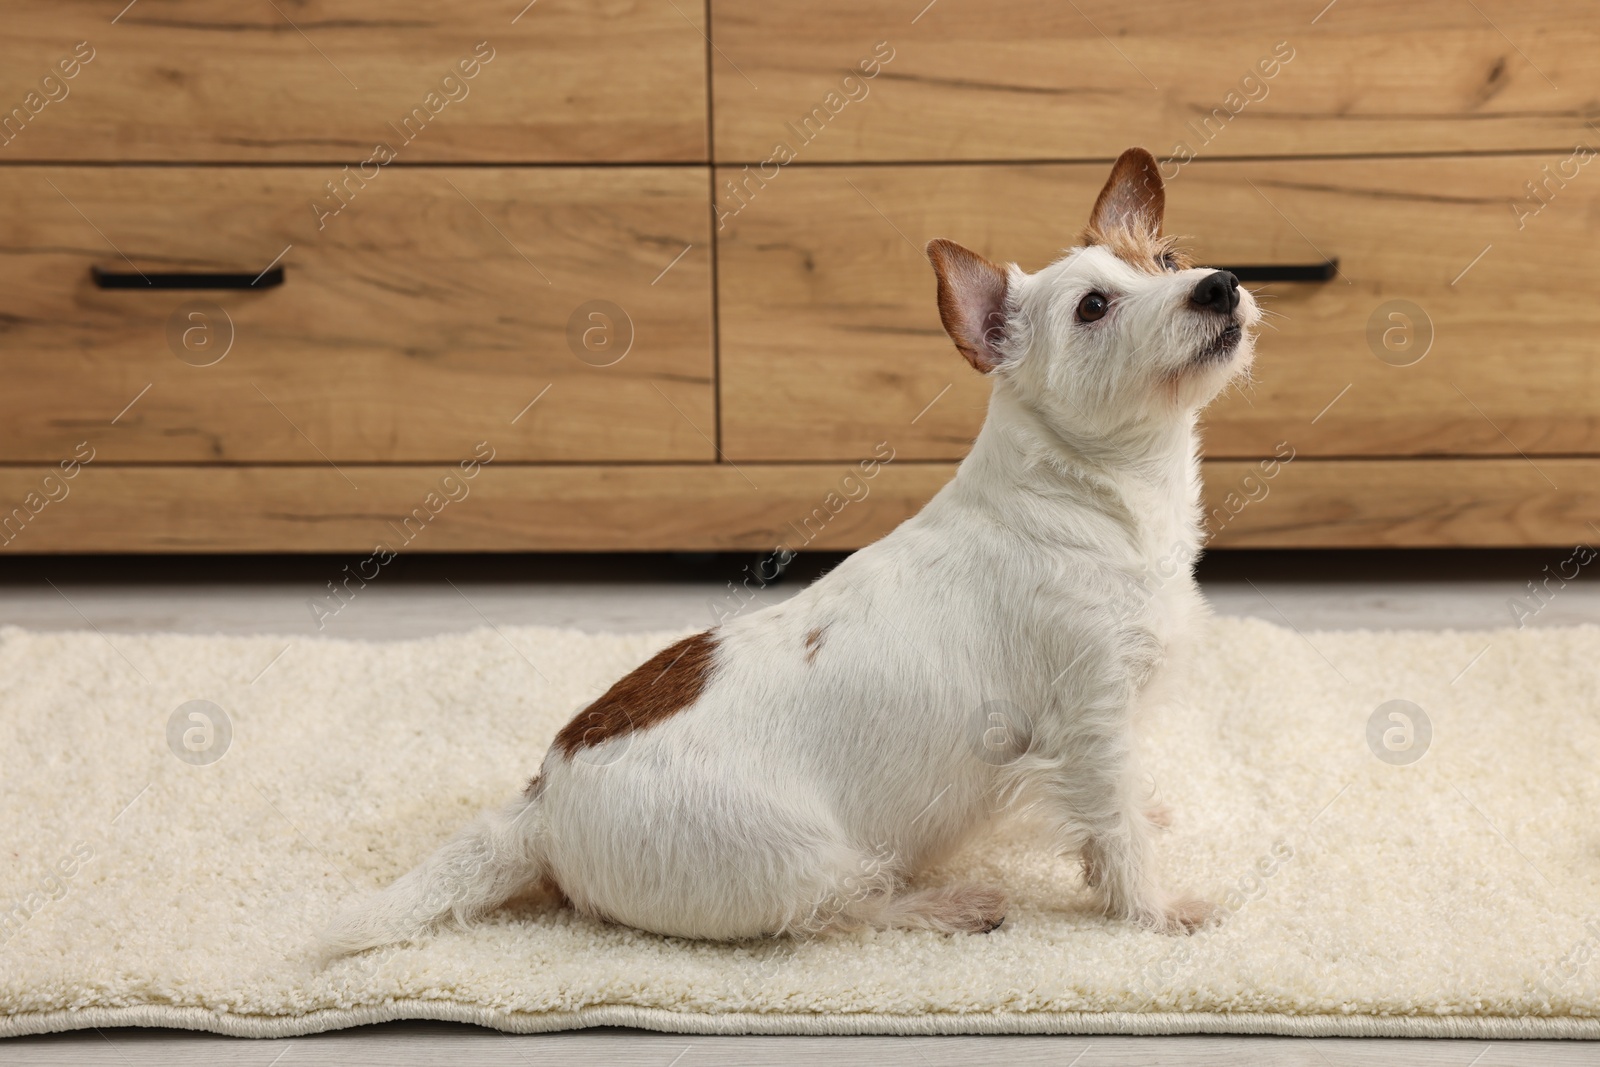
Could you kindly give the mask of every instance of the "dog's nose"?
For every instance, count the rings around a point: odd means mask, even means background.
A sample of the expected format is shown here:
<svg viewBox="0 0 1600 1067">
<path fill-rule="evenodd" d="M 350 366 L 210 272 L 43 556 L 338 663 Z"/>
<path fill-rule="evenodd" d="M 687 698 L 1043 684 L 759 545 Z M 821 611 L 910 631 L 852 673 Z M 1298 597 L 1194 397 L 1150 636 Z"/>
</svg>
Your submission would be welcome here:
<svg viewBox="0 0 1600 1067">
<path fill-rule="evenodd" d="M 1239 304 L 1239 281 L 1233 273 L 1223 270 L 1217 270 L 1209 274 L 1198 282 L 1191 295 L 1191 303 L 1197 308 L 1210 310 L 1225 314 L 1231 314 Z"/>
</svg>

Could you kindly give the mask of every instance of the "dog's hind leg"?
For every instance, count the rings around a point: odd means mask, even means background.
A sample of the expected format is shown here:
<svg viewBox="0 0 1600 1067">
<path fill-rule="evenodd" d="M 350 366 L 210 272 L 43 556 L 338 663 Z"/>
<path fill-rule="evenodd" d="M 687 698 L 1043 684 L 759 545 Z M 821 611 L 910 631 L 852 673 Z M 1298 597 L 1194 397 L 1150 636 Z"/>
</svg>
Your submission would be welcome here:
<svg viewBox="0 0 1600 1067">
<path fill-rule="evenodd" d="M 934 930 L 947 933 L 987 933 L 999 927 L 1005 919 L 1007 902 L 1006 894 L 998 888 L 976 884 L 955 884 L 935 888 L 900 892 L 889 899 L 880 916 L 880 923 L 886 927 Z"/>
<path fill-rule="evenodd" d="M 881 929 L 921 929 L 947 933 L 988 933 L 1001 925 L 1006 915 L 1007 898 L 1003 890 L 985 885 L 959 883 L 924 889 L 885 888 L 859 899 L 847 901 L 826 926 L 836 929 L 850 929 L 865 926 Z"/>
</svg>

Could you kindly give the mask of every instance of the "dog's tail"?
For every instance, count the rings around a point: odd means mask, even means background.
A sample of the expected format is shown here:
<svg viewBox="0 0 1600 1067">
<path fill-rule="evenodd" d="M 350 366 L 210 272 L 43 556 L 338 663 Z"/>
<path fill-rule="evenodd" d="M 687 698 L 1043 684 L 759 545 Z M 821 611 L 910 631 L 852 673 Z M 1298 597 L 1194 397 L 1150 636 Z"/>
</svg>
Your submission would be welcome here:
<svg viewBox="0 0 1600 1067">
<path fill-rule="evenodd" d="M 544 877 L 547 868 L 543 856 L 543 817 L 537 797 L 521 797 L 505 806 L 482 813 L 422 863 L 375 896 L 340 913 L 320 937 L 327 955 L 337 955 L 418 938 L 448 918 L 463 924 L 497 906 Z"/>
</svg>

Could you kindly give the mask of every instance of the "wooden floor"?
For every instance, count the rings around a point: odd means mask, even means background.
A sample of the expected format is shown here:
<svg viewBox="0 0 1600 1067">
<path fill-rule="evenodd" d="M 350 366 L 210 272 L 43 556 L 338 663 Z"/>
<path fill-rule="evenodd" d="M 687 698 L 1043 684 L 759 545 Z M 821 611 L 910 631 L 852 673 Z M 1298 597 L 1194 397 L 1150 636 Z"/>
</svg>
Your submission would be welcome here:
<svg viewBox="0 0 1600 1067">
<path fill-rule="evenodd" d="M 746 560 L 738 556 L 628 557 L 418 557 L 398 559 L 319 629 L 311 607 L 350 560 L 315 557 L 264 559 L 0 559 L 0 625 L 123 632 L 273 633 L 372 638 L 410 637 L 493 624 L 557 625 L 597 631 L 680 629 L 710 625 Z M 521 1037 L 447 1024 L 397 1023 L 293 1039 L 256 1042 L 171 1031 L 105 1030 L 0 1041 L 0 1065 L 282 1064 L 483 1065 L 635 1064 L 656 1067 L 708 1067 L 727 1064 L 1020 1065 L 1309 1065 L 1313 1067 L 1408 1064 L 1468 1067 L 1600 1063 L 1600 1048 L 1588 1043 L 1302 1039 L 1214 1036 L 1141 1038 L 1023 1037 L 874 1038 L 690 1037 L 622 1029 Z M 1202 581 L 1219 613 L 1262 617 L 1303 630 L 1361 628 L 1476 629 L 1515 625 L 1511 603 L 1541 581 L 1571 554 L 1560 550 L 1492 553 L 1219 554 L 1202 564 Z M 1585 573 L 1551 593 L 1527 625 L 1600 624 L 1600 577 Z M 799 559 L 783 582 L 756 594 L 769 602 L 790 596 L 838 557 Z"/>
</svg>

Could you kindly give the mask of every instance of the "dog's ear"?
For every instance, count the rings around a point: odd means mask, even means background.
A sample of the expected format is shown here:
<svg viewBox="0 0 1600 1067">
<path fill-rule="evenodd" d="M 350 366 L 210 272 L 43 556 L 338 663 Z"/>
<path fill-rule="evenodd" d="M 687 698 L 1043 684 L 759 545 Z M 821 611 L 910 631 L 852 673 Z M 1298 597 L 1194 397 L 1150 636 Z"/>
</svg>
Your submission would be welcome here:
<svg viewBox="0 0 1600 1067">
<path fill-rule="evenodd" d="M 1118 159 L 1092 210 L 1089 228 L 1089 233 L 1105 235 L 1121 229 L 1142 236 L 1160 237 L 1162 230 L 1165 202 L 1164 187 L 1155 158 L 1145 149 L 1136 147 L 1126 150 Z"/>
<path fill-rule="evenodd" d="M 935 239 L 928 244 L 926 251 L 938 277 L 938 304 L 942 323 L 958 349 L 975 368 L 987 374 L 1004 360 L 999 347 L 1004 338 L 1009 280 L 1006 268 L 992 262 L 981 255 L 949 240 Z"/>
</svg>

